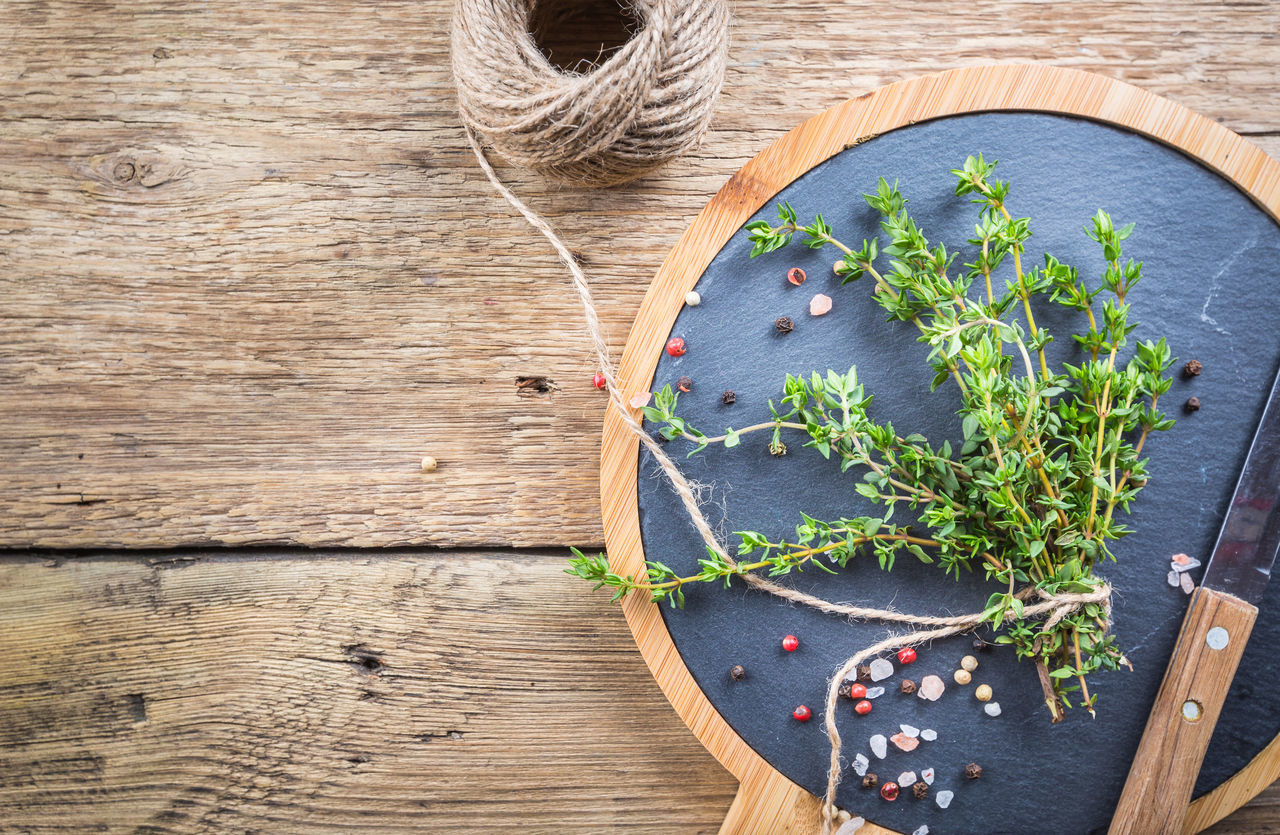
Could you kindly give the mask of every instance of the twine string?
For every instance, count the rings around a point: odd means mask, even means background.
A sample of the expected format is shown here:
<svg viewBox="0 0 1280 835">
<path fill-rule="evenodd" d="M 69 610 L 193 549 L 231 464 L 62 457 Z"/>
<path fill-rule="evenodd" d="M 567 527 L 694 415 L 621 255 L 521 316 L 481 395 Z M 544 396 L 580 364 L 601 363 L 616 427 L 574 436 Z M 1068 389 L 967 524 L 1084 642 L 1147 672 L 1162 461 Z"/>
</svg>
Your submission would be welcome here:
<svg viewBox="0 0 1280 835">
<path fill-rule="evenodd" d="M 452 65 L 463 122 L 487 140 L 506 160 L 579 185 L 602 186 L 628 181 L 677 156 L 700 142 L 709 124 L 726 70 L 729 14 L 726 0 L 630 0 L 628 6 L 640 26 L 622 47 L 585 73 L 562 72 L 540 51 L 530 32 L 533 0 L 456 0 L 451 41 Z"/>
<path fill-rule="evenodd" d="M 551 245 L 568 270 L 582 307 L 588 336 L 611 404 L 622 421 L 666 476 L 706 548 L 732 566 L 738 566 L 709 524 L 691 484 L 637 417 L 623 393 L 585 273 L 554 228 L 503 184 L 487 158 L 478 133 L 510 162 L 532 168 L 554 178 L 596 187 L 632 180 L 701 141 L 724 75 L 728 16 L 724 0 L 634 0 L 634 9 L 644 25 L 626 45 L 589 74 L 564 74 L 553 68 L 531 39 L 528 0 L 456 0 L 452 40 L 453 67 L 466 140 L 490 183 Z M 834 717 L 840 684 L 863 661 L 886 651 L 971 631 L 986 619 L 982 613 L 953 616 L 926 616 L 828 601 L 749 572 L 739 574 L 751 588 L 843 618 L 912 625 L 914 631 L 890 636 L 853 654 L 829 679 L 824 724 L 831 747 L 827 789 L 823 802 L 823 833 L 831 833 L 835 812 L 834 801 L 841 774 L 841 740 Z M 1043 628 L 1050 629 L 1062 618 L 1090 603 L 1102 603 L 1109 617 L 1110 586 L 1104 585 L 1091 593 L 1048 596 L 1024 608 L 1023 617 L 1049 616 Z"/>
</svg>

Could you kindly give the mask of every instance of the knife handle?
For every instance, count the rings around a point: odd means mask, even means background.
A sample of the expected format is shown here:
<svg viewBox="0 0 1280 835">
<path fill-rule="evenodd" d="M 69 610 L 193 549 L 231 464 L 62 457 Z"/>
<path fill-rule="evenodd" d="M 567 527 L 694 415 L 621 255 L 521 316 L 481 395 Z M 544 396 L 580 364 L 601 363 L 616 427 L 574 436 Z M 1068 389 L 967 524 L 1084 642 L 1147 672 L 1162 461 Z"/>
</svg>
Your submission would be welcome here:
<svg viewBox="0 0 1280 835">
<path fill-rule="evenodd" d="M 1199 587 L 1193 593 L 1173 653 L 1141 739 L 1109 830 L 1109 835 L 1174 835 L 1181 832 L 1194 785 L 1221 709 L 1258 613 L 1257 607 L 1220 590 Z"/>
</svg>

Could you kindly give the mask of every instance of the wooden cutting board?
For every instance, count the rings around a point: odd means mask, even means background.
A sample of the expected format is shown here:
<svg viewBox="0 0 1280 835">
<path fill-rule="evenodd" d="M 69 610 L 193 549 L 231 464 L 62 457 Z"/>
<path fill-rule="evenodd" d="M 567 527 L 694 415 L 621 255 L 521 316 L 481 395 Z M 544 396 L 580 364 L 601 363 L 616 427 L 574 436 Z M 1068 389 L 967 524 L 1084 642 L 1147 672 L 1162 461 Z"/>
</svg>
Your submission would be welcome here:
<svg viewBox="0 0 1280 835">
<path fill-rule="evenodd" d="M 936 181 L 915 171 L 933 148 L 955 149 L 960 155 L 945 167 L 954 167 L 984 147 L 958 148 L 956 142 L 1008 146 L 1001 175 L 1014 181 L 1013 206 L 1018 206 L 1020 181 L 1031 197 L 1050 184 L 1075 194 L 1076 203 L 1093 197 L 1085 167 L 1093 156 L 1108 158 L 1132 181 L 1124 195 L 1171 187 L 1158 168 L 1165 164 L 1188 180 L 1187 213 L 1216 200 L 1243 219 L 1223 224 L 1212 243 L 1228 238 L 1247 222 L 1257 227 L 1253 248 L 1270 246 L 1280 202 L 1280 165 L 1231 132 L 1177 105 L 1115 81 L 1083 73 L 1038 66 L 969 68 L 894 84 L 835 107 L 799 126 L 751 161 L 726 184 L 686 232 L 656 276 L 630 336 L 620 371 L 630 394 L 660 386 L 677 372 L 693 372 L 704 418 L 730 425 L 746 423 L 767 396 L 778 397 L 782 373 L 837 367 L 851 355 L 874 375 L 877 364 L 890 382 L 910 348 L 890 326 L 865 320 L 858 325 L 876 328 L 875 336 L 834 351 L 803 312 L 813 292 L 825 291 L 828 280 L 798 247 L 779 258 L 748 263 L 734 234 L 782 191 L 823 204 L 796 207 L 804 213 L 848 211 L 856 226 L 860 194 L 874 185 L 876 175 L 892 173 L 920 191 L 921 211 L 942 198 Z M 688 609 L 665 617 L 654 605 L 634 595 L 623 606 L 644 657 L 678 713 L 712 753 L 744 784 L 725 824 L 727 832 L 805 830 L 816 823 L 817 803 L 797 782 L 817 791 L 826 752 L 818 721 L 796 732 L 787 716 L 796 701 L 805 700 L 817 710 L 821 695 L 808 695 L 838 661 L 882 634 L 882 627 L 817 623 L 815 613 L 783 611 L 751 595 L 714 590 L 692 596 Z M 1136 318 L 1181 339 L 1181 346 L 1209 360 L 1202 389 L 1175 390 L 1170 396 L 1204 393 L 1217 415 L 1199 414 L 1168 435 L 1177 439 L 1150 449 L 1153 459 L 1178 462 L 1164 482 L 1184 489 L 1160 494 L 1158 477 L 1138 501 L 1176 510 L 1171 523 L 1159 524 L 1156 513 L 1140 531 L 1173 531 L 1181 519 L 1200 536 L 1211 537 L 1222 514 L 1215 504 L 1244 454 L 1232 438 L 1250 432 L 1252 393 L 1262 398 L 1279 356 L 1273 329 L 1251 340 L 1224 311 L 1244 309 L 1270 323 L 1280 312 L 1263 303 L 1241 305 L 1215 299 L 1221 285 L 1230 290 L 1247 270 L 1248 247 L 1228 247 L 1222 273 L 1244 256 L 1229 275 L 1182 275 L 1161 291 L 1150 276 L 1162 250 L 1157 234 L 1145 240 L 1154 251 L 1127 253 L 1149 261 L 1148 280 L 1133 300 Z M 1029 700 L 1015 697 L 1031 674 L 995 652 L 982 661 L 1005 700 L 1006 716 L 985 726 L 938 714 L 942 737 L 954 743 L 945 757 L 971 756 L 985 761 L 989 773 L 975 786 L 957 786 L 955 807 L 945 813 L 906 797 L 890 807 L 871 794 L 848 788 L 840 794 L 841 805 L 905 832 L 927 820 L 935 831 L 963 830 L 966 821 L 985 820 L 990 829 L 1030 812 L 1016 802 L 1001 812 L 1001 797 L 1032 797 L 1035 803 L 1070 809 L 1073 798 L 1054 796 L 1055 773 L 1034 750 L 1019 753 L 1005 737 L 1022 726 L 1028 739 L 1046 732 L 1047 718 L 1017 712 Z M 1142 672 L 1116 684 L 1106 683 L 1098 723 L 1075 714 L 1044 739 L 1040 752 L 1079 745 L 1074 763 L 1093 755 L 1123 776 L 1130 754 L 1129 727 L 1146 715 L 1178 617 L 1186 601 L 1163 584 L 1169 543 L 1156 536 L 1142 560 L 1126 554 L 1127 539 L 1116 547 L 1126 571 L 1138 571 L 1119 585 L 1116 633 Z M 607 546 L 614 564 L 623 574 L 641 571 L 645 547 L 663 550 L 649 556 L 671 562 L 681 540 L 659 533 L 686 528 L 663 499 L 664 486 L 655 482 L 615 412 L 607 416 L 602 453 L 602 494 Z M 770 497 L 804 492 L 797 506 L 808 509 L 839 489 L 837 482 L 806 483 L 798 473 L 813 464 L 791 456 L 780 476 L 771 460 L 730 459 L 728 451 L 710 451 L 686 466 L 693 475 L 728 487 L 724 501 L 729 530 L 744 527 L 736 513 L 759 520 L 762 507 L 774 511 L 783 532 L 796 522 L 793 503 Z M 1249 711 L 1269 715 L 1262 688 L 1251 688 L 1250 667 L 1264 678 L 1275 673 L 1266 657 L 1251 662 L 1246 655 L 1246 675 L 1235 692 L 1240 717 L 1218 760 L 1226 763 L 1246 750 L 1258 753 L 1195 802 L 1187 825 L 1194 832 L 1227 815 L 1280 775 L 1280 746 Z M 963 612 L 966 589 L 924 589 L 921 601 L 909 600 L 915 574 L 909 568 L 890 575 L 862 573 L 837 579 L 827 592 L 881 606 L 891 595 L 902 609 L 919 610 L 930 598 Z M 713 335 L 772 326 L 766 309 L 795 316 L 799 326 L 783 344 L 760 335 L 758 351 Z M 892 733 L 906 706 L 882 702 L 874 715 L 879 722 L 842 728 L 851 741 L 845 758 L 864 748 L 867 733 Z M 803 630 L 812 654 L 792 670 L 778 665 L 800 660 L 801 653 L 783 660 L 760 652 L 775 634 Z M 800 295 L 777 295 L 782 283 L 761 284 L 760 271 L 782 273 L 791 263 L 803 263 L 813 277 Z M 878 396 L 910 414 L 916 396 L 909 385 L 869 386 Z M 1089 831 L 1106 809 L 1068 814 L 1047 831 Z M 1143 229 L 1170 232 L 1186 219 L 1179 210 L 1146 219 L 1132 245 L 1140 248 Z M 949 669 L 962 651 L 954 644 L 921 651 L 921 662 Z M 691 341 L 687 358 L 658 360 L 673 326 Z M 748 657 L 753 690 L 727 688 L 725 670 Z M 720 413 L 707 401 L 723 388 L 738 388 L 746 397 L 729 413 Z M 831 291 L 837 306 L 820 327 L 839 321 L 843 304 L 855 308 L 844 317 L 862 315 L 851 297 Z M 694 313 L 682 312 L 684 294 L 696 284 L 708 299 Z M 1036 259 L 1041 245 L 1057 253 L 1053 223 L 1029 244 Z M 1195 327 L 1178 325 L 1189 304 L 1177 296 L 1196 292 Z M 1087 790 L 1093 805 L 1110 803 L 1106 786 Z M 727 292 L 729 277 L 739 272 L 741 292 Z M 924 407 L 944 416 L 949 410 L 941 399 Z M 1249 650 L 1265 651 L 1266 631 Z M 1198 472 L 1204 477 L 1198 493 L 1190 483 Z M 1094 188 L 1101 201 L 1110 179 Z M 1152 210 L 1139 199 L 1130 212 Z M 1217 450 L 1212 455 L 1196 448 L 1207 442 Z M 1215 196 L 1197 201 L 1196 187 Z M 886 771 L 895 777 L 899 767 L 886 762 Z M 684 555 L 696 558 L 696 539 Z M 1146 610 L 1129 599 L 1152 602 Z M 1230 702 L 1222 723 L 1231 724 Z M 916 757 L 913 767 L 932 764 Z M 940 778 L 948 762 L 938 761 Z"/>
</svg>

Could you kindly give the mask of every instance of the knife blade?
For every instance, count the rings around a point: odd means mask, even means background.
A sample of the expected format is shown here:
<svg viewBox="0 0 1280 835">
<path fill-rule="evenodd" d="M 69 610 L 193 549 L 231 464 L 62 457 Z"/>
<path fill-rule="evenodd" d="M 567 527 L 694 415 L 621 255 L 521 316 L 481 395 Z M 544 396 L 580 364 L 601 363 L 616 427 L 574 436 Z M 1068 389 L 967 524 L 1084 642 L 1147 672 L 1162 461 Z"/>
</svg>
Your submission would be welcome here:
<svg viewBox="0 0 1280 835">
<path fill-rule="evenodd" d="M 1192 790 L 1220 712 L 1255 620 L 1280 547 L 1280 372 L 1269 395 L 1200 586 L 1193 592 L 1175 647 L 1132 764 L 1109 831 L 1110 835 L 1141 835 L 1182 832 Z"/>
</svg>

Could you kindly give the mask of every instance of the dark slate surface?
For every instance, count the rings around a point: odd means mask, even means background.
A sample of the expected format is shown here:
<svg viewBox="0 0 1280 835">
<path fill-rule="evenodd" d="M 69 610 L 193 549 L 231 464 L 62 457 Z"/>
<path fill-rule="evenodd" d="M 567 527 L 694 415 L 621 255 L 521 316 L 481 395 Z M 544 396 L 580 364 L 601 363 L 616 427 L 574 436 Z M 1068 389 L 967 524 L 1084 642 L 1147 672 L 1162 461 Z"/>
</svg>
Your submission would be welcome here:
<svg viewBox="0 0 1280 835">
<path fill-rule="evenodd" d="M 1205 554 L 1211 546 L 1280 356 L 1280 229 L 1232 185 L 1165 146 L 1126 132 L 1086 121 L 1036 114 L 980 114 L 917 125 L 865 142 L 816 168 L 781 193 L 806 218 L 821 210 L 843 240 L 855 242 L 876 233 L 875 218 L 859 197 L 882 175 L 898 181 L 930 238 L 953 244 L 971 235 L 973 207 L 955 195 L 949 170 L 976 151 L 1000 161 L 998 175 L 1013 181 L 1012 210 L 1033 218 L 1032 259 L 1046 249 L 1091 276 L 1101 273 L 1101 255 L 1080 230 L 1097 207 L 1106 208 L 1119 223 L 1137 222 L 1126 254 L 1146 262 L 1145 281 L 1131 296 L 1140 338 L 1168 334 L 1176 357 L 1203 361 L 1203 377 L 1176 381 L 1166 402 L 1180 423 L 1148 444 L 1153 477 L 1129 521 L 1138 532 L 1114 546 L 1120 561 L 1104 569 L 1116 586 L 1115 629 L 1137 671 L 1094 676 L 1100 715 L 1075 711 L 1059 726 L 1049 725 L 1033 670 L 999 649 L 984 654 L 974 681 L 991 683 L 1004 714 L 992 720 L 950 677 L 971 638 L 935 642 L 906 673 L 914 680 L 933 671 L 948 681 L 948 691 L 937 704 L 897 694 L 897 674 L 869 717 L 857 717 L 843 701 L 840 719 L 847 762 L 878 732 L 891 735 L 902 722 L 938 730 L 939 740 L 872 764 L 884 780 L 932 765 L 939 774 L 933 788 L 957 793 L 949 811 L 908 796 L 886 804 L 848 772 L 838 802 L 883 825 L 908 833 L 927 822 L 933 832 L 1091 832 L 1107 825 L 1188 599 L 1165 583 L 1170 553 Z M 783 373 L 856 366 L 875 399 L 874 415 L 938 441 L 960 435 L 951 388 L 929 395 L 922 347 L 910 326 L 885 323 L 864 282 L 841 288 L 831 276 L 832 252 L 813 253 L 797 245 L 753 261 L 741 232 L 720 252 L 698 285 L 704 303 L 682 311 L 674 329 L 690 346 L 684 358 L 661 357 L 654 387 L 689 374 L 696 388 L 681 398 L 681 413 L 710 432 L 767 420 L 766 399 L 778 397 Z M 733 586 L 691 589 L 686 609 L 664 615 L 676 644 L 701 688 L 740 735 L 784 774 L 816 793 L 823 791 L 827 746 L 820 719 L 826 677 L 845 657 L 886 634 L 883 625 L 846 623 Z M 793 529 L 801 509 L 822 518 L 870 512 L 852 490 L 854 479 L 795 442 L 785 458 L 771 458 L 762 432 L 733 450 L 711 449 L 684 463 L 689 476 L 710 486 L 711 519 L 725 530 L 754 529 L 779 537 Z M 1280 730 L 1280 588 L 1272 586 L 1195 791 L 1199 796 L 1239 770 Z M 976 576 L 955 582 L 931 567 L 904 561 L 889 575 L 868 560 L 834 577 L 812 572 L 793 578 L 797 586 L 829 598 L 923 613 L 977 611 L 992 589 Z M 669 488 L 646 457 L 638 484 L 645 553 L 689 573 L 702 549 Z M 1043 312 L 1041 321 L 1062 336 L 1053 360 L 1073 353 L 1064 335 L 1075 320 L 1057 310 Z M 822 319 L 808 316 L 808 299 L 820 291 L 834 297 L 834 311 Z M 797 264 L 811 275 L 801 288 L 789 286 L 783 274 Z M 772 323 L 783 313 L 796 319 L 795 332 L 778 337 Z M 801 702 L 814 708 L 814 721 L 800 725 L 789 714 Z M 1177 407 L 1193 393 L 1205 403 L 1201 412 L 1187 416 Z M 779 645 L 787 632 L 800 636 L 801 649 L 789 655 Z M 962 778 L 969 760 L 985 767 L 981 781 Z M 727 674 L 734 663 L 746 666 L 747 680 L 734 684 Z M 724 389 L 736 390 L 737 405 L 721 405 Z M 759 217 L 773 217 L 773 201 Z"/>
</svg>

